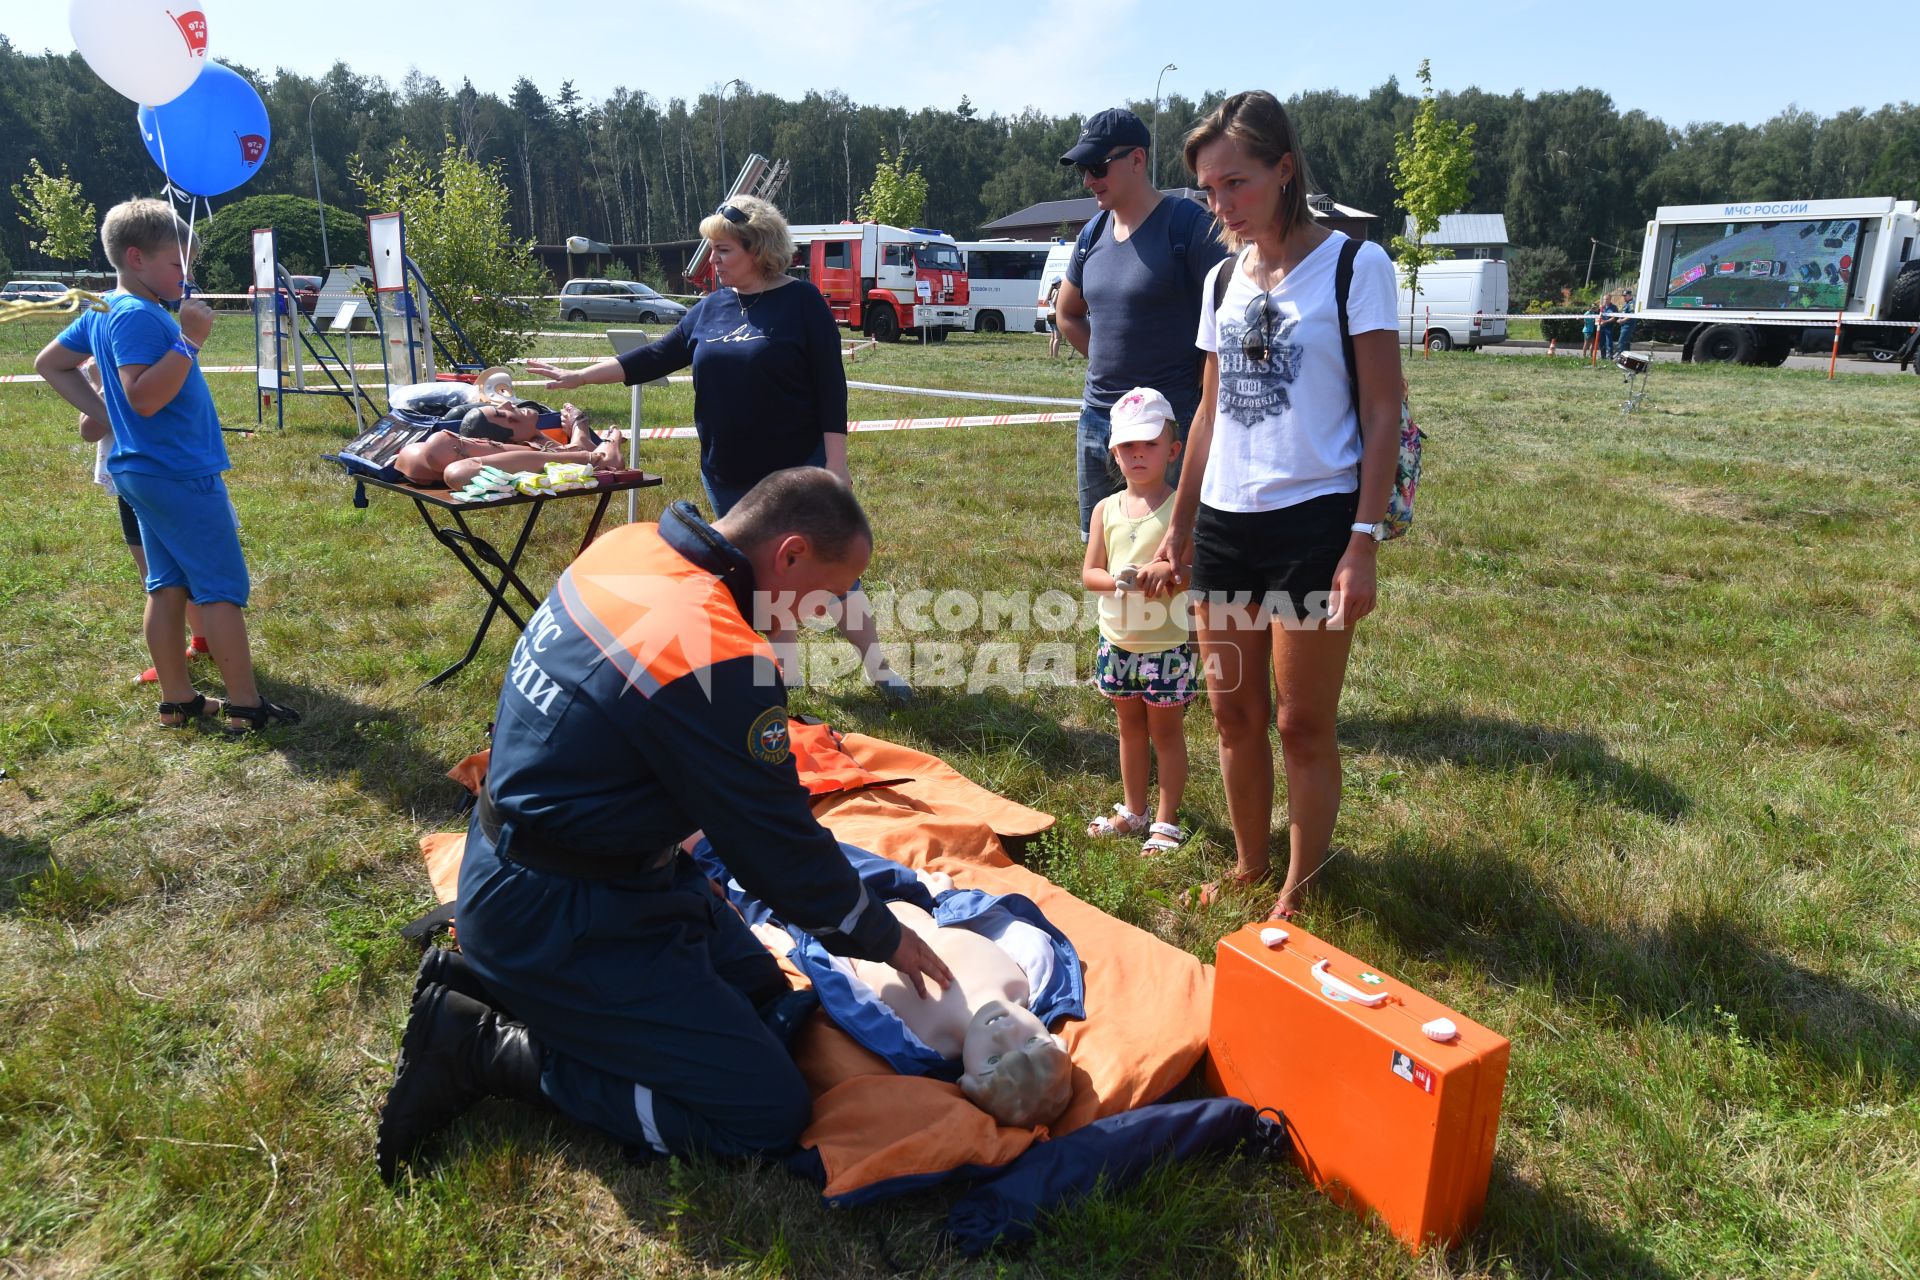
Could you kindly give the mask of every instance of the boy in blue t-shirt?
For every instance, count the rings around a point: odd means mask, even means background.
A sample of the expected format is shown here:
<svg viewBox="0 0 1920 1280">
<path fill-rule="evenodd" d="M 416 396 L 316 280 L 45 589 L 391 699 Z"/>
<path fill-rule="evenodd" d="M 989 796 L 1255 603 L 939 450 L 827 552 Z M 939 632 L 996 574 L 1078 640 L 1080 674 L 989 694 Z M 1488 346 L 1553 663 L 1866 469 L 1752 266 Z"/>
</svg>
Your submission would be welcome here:
<svg viewBox="0 0 1920 1280">
<path fill-rule="evenodd" d="M 106 313 L 85 313 L 40 352 L 34 366 L 53 390 L 87 417 L 110 423 L 115 441 L 106 465 L 118 491 L 134 509 L 147 557 L 145 635 L 161 685 L 160 723 L 179 728 L 218 710 L 233 733 L 299 720 L 298 713 L 267 701 L 256 688 L 244 614 L 251 586 L 222 475 L 230 465 L 209 389 L 195 359 L 212 326 L 213 312 L 203 301 L 185 299 L 190 229 L 162 199 L 123 202 L 109 211 L 100 231 L 106 253 L 118 273 L 118 291 Z M 200 607 L 201 625 L 229 695 L 223 707 L 194 690 L 179 640 L 189 599 Z M 80 369 L 90 356 L 100 367 L 101 391 L 96 393 Z M 178 322 L 167 308 L 178 305 Z"/>
</svg>

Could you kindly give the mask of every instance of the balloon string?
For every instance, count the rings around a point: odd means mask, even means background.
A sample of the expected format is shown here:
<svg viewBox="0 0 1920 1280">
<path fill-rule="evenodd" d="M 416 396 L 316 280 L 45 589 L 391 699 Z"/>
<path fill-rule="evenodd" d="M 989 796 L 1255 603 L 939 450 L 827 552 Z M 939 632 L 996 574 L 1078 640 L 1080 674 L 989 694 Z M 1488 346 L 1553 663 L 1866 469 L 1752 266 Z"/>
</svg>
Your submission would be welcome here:
<svg viewBox="0 0 1920 1280">
<path fill-rule="evenodd" d="M 171 210 L 177 201 L 178 190 L 171 179 L 170 167 L 167 161 L 160 107 L 153 107 L 152 116 L 156 140 L 160 154 L 160 160 L 163 176 L 168 180 L 165 191 Z M 177 209 L 174 228 L 176 244 L 184 267 L 189 261 L 187 246 L 181 242 L 178 226 Z M 190 282 L 183 279 L 183 299 L 191 295 L 192 287 Z M 192 225 L 190 221 L 188 243 L 192 242 Z M 189 196 L 189 210 L 192 211 L 191 196 Z"/>
</svg>

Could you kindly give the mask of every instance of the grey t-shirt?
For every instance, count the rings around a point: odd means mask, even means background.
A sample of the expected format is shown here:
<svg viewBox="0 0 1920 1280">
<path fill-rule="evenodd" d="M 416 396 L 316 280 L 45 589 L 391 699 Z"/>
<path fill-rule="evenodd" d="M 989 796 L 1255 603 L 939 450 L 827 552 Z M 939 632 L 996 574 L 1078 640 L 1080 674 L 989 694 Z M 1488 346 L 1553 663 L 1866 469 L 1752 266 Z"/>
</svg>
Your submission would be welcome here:
<svg viewBox="0 0 1920 1280">
<path fill-rule="evenodd" d="M 1225 254 L 1215 235 L 1208 212 L 1191 199 L 1168 196 L 1161 202 L 1125 242 L 1115 242 L 1111 215 L 1096 214 L 1098 238 L 1082 259 L 1085 238 L 1069 262 L 1064 276 L 1081 290 L 1089 312 L 1090 337 L 1084 403 L 1107 410 L 1130 389 L 1141 385 L 1159 390 L 1186 416 L 1198 402 L 1203 355 L 1193 344 L 1205 276 Z M 1177 244 L 1185 244 L 1184 256 L 1176 252 Z"/>
</svg>

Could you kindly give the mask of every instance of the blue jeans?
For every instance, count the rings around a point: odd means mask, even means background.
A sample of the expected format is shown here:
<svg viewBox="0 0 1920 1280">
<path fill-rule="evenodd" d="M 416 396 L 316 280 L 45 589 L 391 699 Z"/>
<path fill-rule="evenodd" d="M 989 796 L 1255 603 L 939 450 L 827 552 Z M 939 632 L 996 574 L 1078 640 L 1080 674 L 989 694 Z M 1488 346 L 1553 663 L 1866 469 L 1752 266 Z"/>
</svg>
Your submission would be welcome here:
<svg viewBox="0 0 1920 1280">
<path fill-rule="evenodd" d="M 1080 529 L 1083 539 L 1089 534 L 1092 511 L 1098 503 L 1125 487 L 1113 467 L 1107 442 L 1111 429 L 1109 409 L 1084 404 L 1078 422 L 1076 460 L 1080 513 Z M 1165 394 L 1175 413 L 1176 437 L 1184 447 L 1193 416 L 1197 409 L 1200 392 L 1196 389 L 1183 395 Z M 1168 483 L 1178 486 L 1183 459 L 1177 459 L 1169 466 Z"/>
<path fill-rule="evenodd" d="M 712 476 L 703 467 L 700 472 L 701 481 L 715 520 L 724 516 L 736 506 L 754 486 L 736 486 Z M 808 459 L 802 466 L 824 467 L 826 463 L 825 441 Z M 861 590 L 862 582 L 858 578 L 848 594 Z"/>
<path fill-rule="evenodd" d="M 759 481 L 742 486 L 730 484 L 709 474 L 703 467 L 700 471 L 700 478 L 715 519 L 725 516 Z M 824 441 L 803 463 L 796 465 L 818 467 L 824 467 L 826 463 L 826 453 Z"/>
</svg>

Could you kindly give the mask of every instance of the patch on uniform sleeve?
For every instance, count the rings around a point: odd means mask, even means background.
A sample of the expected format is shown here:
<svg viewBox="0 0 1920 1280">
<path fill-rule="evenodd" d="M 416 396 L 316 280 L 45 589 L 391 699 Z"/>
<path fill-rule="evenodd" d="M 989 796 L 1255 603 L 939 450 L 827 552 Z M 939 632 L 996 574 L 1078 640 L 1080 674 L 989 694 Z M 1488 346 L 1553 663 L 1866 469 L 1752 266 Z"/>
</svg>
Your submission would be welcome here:
<svg viewBox="0 0 1920 1280">
<path fill-rule="evenodd" d="M 747 747 L 751 756 L 764 764 L 777 765 L 786 762 L 790 756 L 789 732 L 786 708 L 776 705 L 766 709 L 753 722 L 749 730 Z"/>
</svg>

